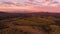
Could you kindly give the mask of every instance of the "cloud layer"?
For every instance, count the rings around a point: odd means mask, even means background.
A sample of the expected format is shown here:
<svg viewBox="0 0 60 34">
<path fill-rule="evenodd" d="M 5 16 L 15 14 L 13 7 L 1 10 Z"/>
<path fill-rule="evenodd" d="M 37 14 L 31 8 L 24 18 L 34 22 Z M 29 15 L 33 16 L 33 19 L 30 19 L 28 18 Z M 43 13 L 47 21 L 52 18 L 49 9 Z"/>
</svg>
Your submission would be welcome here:
<svg viewBox="0 0 60 34">
<path fill-rule="evenodd" d="M 28 1 L 26 2 L 21 3 L 15 2 L 0 2 L 0 11 L 9 12 L 15 12 L 24 11 L 37 12 L 42 11 L 47 12 L 45 11 L 52 12 L 60 12 L 60 3 L 56 1 L 39 1 L 41 2 L 37 1 Z"/>
</svg>

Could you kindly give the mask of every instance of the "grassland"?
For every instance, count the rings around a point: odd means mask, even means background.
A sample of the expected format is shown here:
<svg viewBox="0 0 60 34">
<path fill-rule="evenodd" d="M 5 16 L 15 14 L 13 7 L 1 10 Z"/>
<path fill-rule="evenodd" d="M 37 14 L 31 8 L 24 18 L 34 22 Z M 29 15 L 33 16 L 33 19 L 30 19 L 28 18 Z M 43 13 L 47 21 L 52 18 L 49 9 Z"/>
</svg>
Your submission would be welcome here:
<svg viewBox="0 0 60 34">
<path fill-rule="evenodd" d="M 0 17 L 0 34 L 60 34 L 60 15 L 57 16 L 55 13 L 55 16 L 45 14 L 47 15 L 44 14 L 44 15 L 39 14 L 41 15 L 35 14 L 25 14 L 27 15 L 23 14 L 24 15 L 21 14 L 17 16 L 13 16 L 13 17 L 9 15 L 7 17 L 4 13 L 3 17 L 1 14 Z"/>
</svg>

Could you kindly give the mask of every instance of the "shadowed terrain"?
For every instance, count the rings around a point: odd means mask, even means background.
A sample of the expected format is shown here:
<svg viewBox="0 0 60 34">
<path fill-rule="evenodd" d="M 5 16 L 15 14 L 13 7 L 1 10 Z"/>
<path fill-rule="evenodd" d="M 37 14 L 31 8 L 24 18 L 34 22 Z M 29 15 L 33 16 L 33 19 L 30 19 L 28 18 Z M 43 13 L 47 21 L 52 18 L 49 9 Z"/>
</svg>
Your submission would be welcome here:
<svg viewBox="0 0 60 34">
<path fill-rule="evenodd" d="M 30 13 L 12 13 L 0 12 L 0 34 L 60 34 L 60 13 L 52 13 L 44 12 Z"/>
</svg>

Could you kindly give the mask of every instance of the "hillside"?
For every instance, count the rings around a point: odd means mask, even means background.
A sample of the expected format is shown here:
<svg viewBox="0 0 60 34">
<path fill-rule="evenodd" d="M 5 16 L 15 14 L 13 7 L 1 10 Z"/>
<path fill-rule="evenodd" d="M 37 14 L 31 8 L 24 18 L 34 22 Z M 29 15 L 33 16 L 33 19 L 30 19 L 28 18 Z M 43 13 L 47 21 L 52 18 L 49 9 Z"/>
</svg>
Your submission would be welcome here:
<svg viewBox="0 0 60 34">
<path fill-rule="evenodd" d="M 30 13 L 12 13 L 0 12 L 0 34 L 60 34 L 60 13 L 52 13 L 44 12 Z"/>
</svg>

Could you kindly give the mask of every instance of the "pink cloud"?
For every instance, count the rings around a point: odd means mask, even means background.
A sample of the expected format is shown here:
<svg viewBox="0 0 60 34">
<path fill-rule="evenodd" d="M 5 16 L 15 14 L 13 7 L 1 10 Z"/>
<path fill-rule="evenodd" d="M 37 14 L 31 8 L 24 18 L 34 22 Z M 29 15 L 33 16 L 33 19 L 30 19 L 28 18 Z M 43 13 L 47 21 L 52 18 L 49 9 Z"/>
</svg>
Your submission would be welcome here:
<svg viewBox="0 0 60 34">
<path fill-rule="evenodd" d="M 50 1 L 44 1 L 46 2 L 41 2 L 35 3 L 37 2 L 30 4 L 31 3 L 26 3 L 22 4 L 13 2 L 0 2 L 0 11 L 7 12 L 18 12 L 23 11 L 36 12 L 56 12 L 60 13 L 60 3 L 56 2 L 50 2 L 52 1 L 48 2 Z"/>
</svg>

